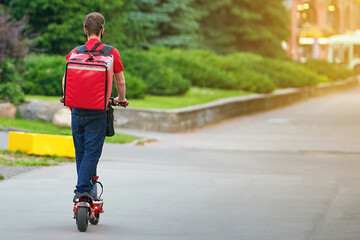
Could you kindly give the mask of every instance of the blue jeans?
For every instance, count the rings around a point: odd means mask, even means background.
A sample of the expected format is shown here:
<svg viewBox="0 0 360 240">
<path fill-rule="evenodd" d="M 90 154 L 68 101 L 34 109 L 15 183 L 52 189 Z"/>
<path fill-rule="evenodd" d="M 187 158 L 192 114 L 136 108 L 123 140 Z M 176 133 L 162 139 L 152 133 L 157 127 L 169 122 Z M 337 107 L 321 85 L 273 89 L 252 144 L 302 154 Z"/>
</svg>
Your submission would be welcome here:
<svg viewBox="0 0 360 240">
<path fill-rule="evenodd" d="M 77 173 L 78 178 L 77 181 L 76 190 L 80 192 L 90 192 L 92 188 L 91 182 L 90 182 L 96 170 L 97 165 L 102 152 L 102 149 L 106 133 L 107 117 L 105 110 L 92 110 L 73 108 L 72 113 L 72 121 L 71 121 L 74 145 L 75 149 Z"/>
</svg>

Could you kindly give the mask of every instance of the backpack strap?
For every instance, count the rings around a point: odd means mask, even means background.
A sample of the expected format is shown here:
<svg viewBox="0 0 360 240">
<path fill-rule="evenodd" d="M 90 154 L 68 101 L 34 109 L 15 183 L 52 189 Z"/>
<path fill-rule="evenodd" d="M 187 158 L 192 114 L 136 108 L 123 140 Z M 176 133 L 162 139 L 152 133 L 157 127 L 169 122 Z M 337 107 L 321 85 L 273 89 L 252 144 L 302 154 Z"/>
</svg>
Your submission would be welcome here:
<svg viewBox="0 0 360 240">
<path fill-rule="evenodd" d="M 76 47 L 76 50 L 79 52 L 87 52 L 88 51 L 85 45 L 81 45 L 81 46 Z"/>
<path fill-rule="evenodd" d="M 79 52 L 92 52 L 92 53 L 96 51 L 96 50 L 102 43 L 100 42 L 98 43 L 89 51 L 86 47 L 87 46 L 83 45 L 76 47 L 76 50 Z M 100 53 L 105 54 L 110 54 L 110 53 L 114 48 L 114 47 L 109 45 L 105 45 L 100 51 Z"/>
<path fill-rule="evenodd" d="M 114 48 L 114 47 L 109 45 L 105 45 L 100 51 L 101 53 L 106 54 L 110 54 L 110 53 Z"/>
<path fill-rule="evenodd" d="M 98 47 L 103 43 L 99 42 L 88 52 L 95 52 Z"/>
</svg>

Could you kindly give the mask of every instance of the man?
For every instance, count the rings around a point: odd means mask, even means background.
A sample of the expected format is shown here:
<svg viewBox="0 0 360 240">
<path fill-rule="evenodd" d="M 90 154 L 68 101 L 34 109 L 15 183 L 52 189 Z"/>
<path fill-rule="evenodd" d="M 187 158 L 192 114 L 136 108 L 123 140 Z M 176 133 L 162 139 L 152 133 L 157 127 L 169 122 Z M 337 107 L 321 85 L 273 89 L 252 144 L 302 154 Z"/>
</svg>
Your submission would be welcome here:
<svg viewBox="0 0 360 240">
<path fill-rule="evenodd" d="M 103 143 L 105 139 L 107 122 L 107 115 L 105 110 L 92 110 L 76 108 L 72 108 L 72 128 L 75 151 L 77 172 L 77 183 L 75 191 L 74 201 L 78 200 L 79 196 L 90 196 L 97 201 L 97 196 L 91 196 L 92 184 L 90 182 L 96 170 L 97 165 L 102 152 Z M 89 51 L 90 50 L 101 41 L 104 31 L 105 20 L 102 14 L 94 12 L 85 16 L 83 21 L 84 27 L 84 31 L 87 36 L 88 41 L 84 44 Z M 114 99 L 114 103 L 126 102 L 125 93 L 125 79 L 123 73 L 123 65 L 118 50 L 115 48 L 109 53 L 113 55 L 114 61 L 114 72 L 116 83 L 116 88 L 119 96 Z M 73 49 L 66 57 L 67 62 L 72 54 L 76 49 Z M 103 43 L 97 49 L 99 50 L 103 48 Z M 63 79 L 63 90 L 64 88 L 64 77 Z"/>
</svg>

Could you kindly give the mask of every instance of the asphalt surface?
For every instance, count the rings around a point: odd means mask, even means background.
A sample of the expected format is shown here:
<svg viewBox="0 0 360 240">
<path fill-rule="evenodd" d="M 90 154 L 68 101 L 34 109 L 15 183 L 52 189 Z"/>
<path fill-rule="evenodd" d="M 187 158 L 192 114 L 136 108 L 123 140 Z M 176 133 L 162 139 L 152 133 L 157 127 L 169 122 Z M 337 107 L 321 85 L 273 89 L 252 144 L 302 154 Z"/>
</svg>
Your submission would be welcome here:
<svg viewBox="0 0 360 240">
<path fill-rule="evenodd" d="M 313 99 L 284 108 L 234 119 L 198 130 L 179 134 L 160 134 L 122 130 L 129 133 L 137 133 L 160 141 L 144 146 L 134 146 L 106 144 L 98 170 L 104 189 L 105 211 L 98 226 L 89 226 L 88 232 L 82 233 L 77 231 L 72 215 L 72 200 L 76 176 L 74 164 L 39 168 L 15 176 L 0 183 L 3 200 L 0 205 L 0 239 L 171 239 L 211 240 L 226 239 L 287 240 L 291 239 L 308 240 L 360 240 L 360 151 L 358 145 L 360 141 L 360 88 L 348 91 Z M 6 133 L 0 133 L 0 148 L 6 147 Z"/>
</svg>

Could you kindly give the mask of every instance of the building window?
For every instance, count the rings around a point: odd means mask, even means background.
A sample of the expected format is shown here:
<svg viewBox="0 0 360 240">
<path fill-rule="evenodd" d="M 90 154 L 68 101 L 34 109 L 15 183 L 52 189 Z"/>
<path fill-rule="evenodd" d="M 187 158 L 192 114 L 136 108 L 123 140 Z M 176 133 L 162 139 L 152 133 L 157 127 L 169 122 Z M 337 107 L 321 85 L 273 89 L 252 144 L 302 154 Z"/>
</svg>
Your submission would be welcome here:
<svg viewBox="0 0 360 240">
<path fill-rule="evenodd" d="M 340 32 L 340 14 L 337 2 L 335 0 L 331 0 L 329 5 L 328 8 L 328 16 L 327 20 L 328 24 L 332 29 L 332 32 L 336 34 Z"/>
</svg>

